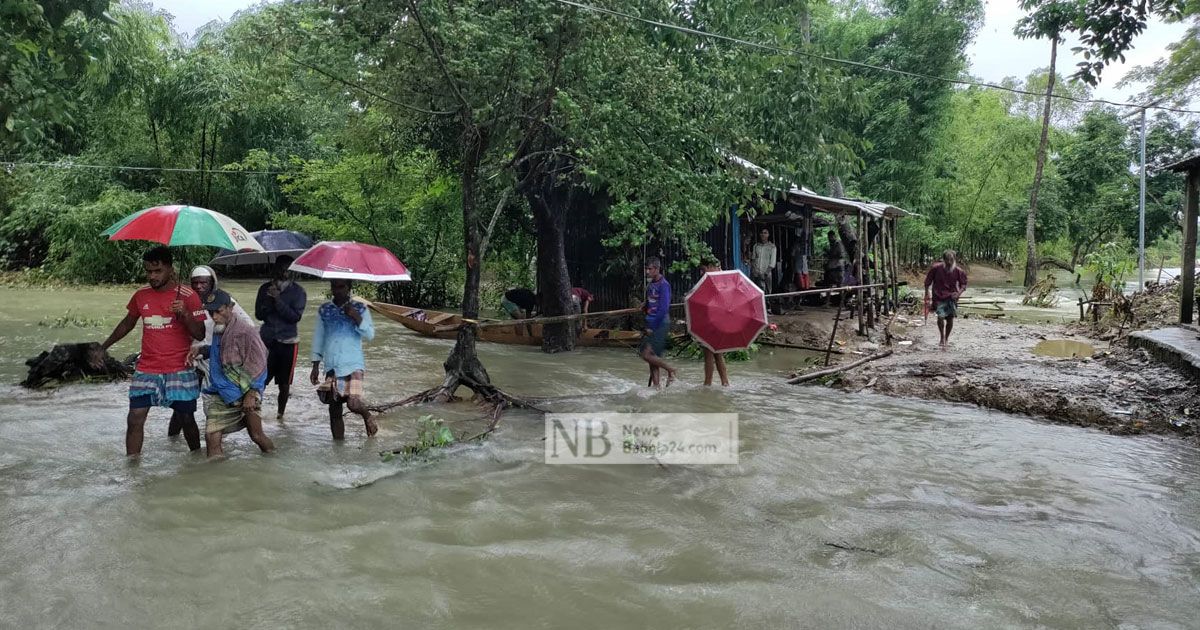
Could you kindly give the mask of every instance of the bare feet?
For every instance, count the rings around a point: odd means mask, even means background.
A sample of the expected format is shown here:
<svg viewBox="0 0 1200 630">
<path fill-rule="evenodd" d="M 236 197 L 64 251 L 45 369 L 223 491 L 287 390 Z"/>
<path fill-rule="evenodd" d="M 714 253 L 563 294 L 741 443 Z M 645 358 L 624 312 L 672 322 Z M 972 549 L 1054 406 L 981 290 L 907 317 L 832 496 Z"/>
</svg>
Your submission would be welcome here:
<svg viewBox="0 0 1200 630">
<path fill-rule="evenodd" d="M 369 416 L 364 417 L 364 421 L 368 438 L 369 437 L 373 437 L 378 432 L 379 428 L 377 422 L 373 418 Z"/>
<path fill-rule="evenodd" d="M 676 373 L 675 370 L 667 370 L 667 380 L 665 386 L 668 387 L 674 382 Z"/>
</svg>

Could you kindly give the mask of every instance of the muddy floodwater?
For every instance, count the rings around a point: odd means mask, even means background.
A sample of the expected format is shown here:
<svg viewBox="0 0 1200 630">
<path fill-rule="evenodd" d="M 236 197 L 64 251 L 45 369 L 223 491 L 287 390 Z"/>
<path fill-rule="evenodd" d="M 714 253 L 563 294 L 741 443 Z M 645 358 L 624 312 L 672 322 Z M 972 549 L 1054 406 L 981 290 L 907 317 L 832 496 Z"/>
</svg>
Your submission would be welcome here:
<svg viewBox="0 0 1200 630">
<path fill-rule="evenodd" d="M 1093 356 L 1096 349 L 1090 344 L 1078 341 L 1057 339 L 1047 339 L 1036 344 L 1033 349 L 1033 353 L 1042 356 L 1065 358 L 1085 358 Z"/>
<path fill-rule="evenodd" d="M 480 345 L 481 357 L 495 381 L 512 392 L 557 397 L 553 409 L 581 411 L 715 411 L 740 413 L 740 464 L 733 466 L 544 466 L 541 416 L 511 411 L 491 440 L 424 464 L 382 462 L 378 454 L 423 412 L 451 419 L 473 412 L 468 406 L 403 410 L 381 417 L 381 434 L 368 442 L 360 425 L 348 422 L 345 443 L 331 444 L 323 410 L 300 378 L 285 422 L 275 422 L 273 389 L 265 401 L 266 428 L 279 452 L 263 458 L 243 432 L 226 439 L 227 462 L 209 463 L 166 436 L 167 412 L 152 412 L 141 462 L 131 466 L 123 456 L 125 384 L 78 384 L 36 393 L 5 384 L 0 393 L 0 628 L 795 628 L 1200 628 L 1200 452 L 1180 440 L 1161 437 L 1126 438 L 968 407 L 786 385 L 779 377 L 802 356 L 780 351 L 730 366 L 732 389 L 701 389 L 701 363 L 684 362 L 680 382 L 661 394 L 646 391 L 644 369 L 630 350 L 591 350 L 550 357 L 530 348 Z M 0 289 L 0 381 L 19 381 L 25 359 L 57 341 L 102 340 L 121 316 L 127 289 L 40 291 Z M 436 383 L 451 342 L 419 338 L 377 318 L 378 337 L 369 347 L 366 392 L 375 401 L 394 399 Z M 232 292 L 250 308 L 255 285 L 237 282 Z M 114 353 L 133 351 L 137 332 Z"/>
</svg>

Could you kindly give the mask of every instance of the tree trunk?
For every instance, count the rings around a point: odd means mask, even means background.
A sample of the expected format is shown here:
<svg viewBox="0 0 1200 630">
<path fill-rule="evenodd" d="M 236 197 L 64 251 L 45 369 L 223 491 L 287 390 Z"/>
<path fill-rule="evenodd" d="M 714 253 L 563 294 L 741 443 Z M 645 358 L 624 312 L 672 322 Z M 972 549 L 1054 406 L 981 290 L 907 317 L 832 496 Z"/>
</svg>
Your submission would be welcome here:
<svg viewBox="0 0 1200 630">
<path fill-rule="evenodd" d="M 1036 158 L 1036 167 L 1026 225 L 1027 257 L 1024 279 L 1024 285 L 1027 289 L 1033 287 L 1037 281 L 1036 234 L 1036 222 L 1038 197 L 1046 158 L 1053 89 L 1055 84 L 1055 80 L 1058 34 L 1052 35 L 1052 45 L 1047 88 L 1038 150 Z"/>
<path fill-rule="evenodd" d="M 478 211 L 478 169 L 487 141 L 479 127 L 469 127 L 464 134 L 469 136 L 464 142 L 464 152 L 461 170 L 462 202 L 466 273 L 462 305 L 463 318 L 474 320 L 479 316 L 481 273 L 482 261 L 479 256 L 482 237 L 480 230 Z M 436 392 L 431 398 L 450 399 L 461 384 L 467 386 L 481 399 L 493 401 L 499 392 L 490 382 L 490 378 L 477 356 L 476 347 L 477 329 L 472 326 L 464 326 L 459 332 L 454 349 L 444 363 L 445 379 L 441 387 L 429 391 Z"/>
<path fill-rule="evenodd" d="M 541 315 L 550 317 L 571 314 L 572 303 L 570 297 L 571 285 L 565 257 L 565 229 L 567 210 L 570 204 L 569 193 L 565 194 L 560 190 L 555 190 L 546 195 L 532 194 L 528 197 L 533 210 L 537 234 L 537 284 L 540 295 L 540 305 Z M 560 322 L 542 325 L 542 351 L 549 353 L 574 350 L 576 322 Z"/>
</svg>

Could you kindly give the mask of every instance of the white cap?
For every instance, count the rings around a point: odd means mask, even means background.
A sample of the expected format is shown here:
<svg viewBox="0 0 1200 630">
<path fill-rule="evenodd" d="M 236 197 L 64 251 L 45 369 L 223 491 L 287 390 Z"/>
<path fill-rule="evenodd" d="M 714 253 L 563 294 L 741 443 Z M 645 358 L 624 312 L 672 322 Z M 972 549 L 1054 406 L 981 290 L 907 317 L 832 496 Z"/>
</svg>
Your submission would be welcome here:
<svg viewBox="0 0 1200 630">
<path fill-rule="evenodd" d="M 213 275 L 210 269 L 204 266 L 198 266 L 192 270 L 190 277 L 192 278 L 201 277 L 212 277 Z"/>
</svg>

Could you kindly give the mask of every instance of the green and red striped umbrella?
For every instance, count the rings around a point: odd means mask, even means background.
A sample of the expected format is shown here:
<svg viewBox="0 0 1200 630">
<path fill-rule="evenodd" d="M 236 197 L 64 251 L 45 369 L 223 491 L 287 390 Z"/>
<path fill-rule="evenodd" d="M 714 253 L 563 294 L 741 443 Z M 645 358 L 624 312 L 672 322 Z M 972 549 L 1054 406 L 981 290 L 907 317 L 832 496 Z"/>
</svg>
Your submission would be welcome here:
<svg viewBox="0 0 1200 630">
<path fill-rule="evenodd" d="M 202 245 L 218 247 L 236 251 L 263 251 L 262 245 L 242 226 L 227 216 L 211 210 L 188 205 L 170 205 L 149 208 L 133 214 L 117 222 L 101 234 L 112 240 L 145 240 L 171 246 Z"/>
</svg>

